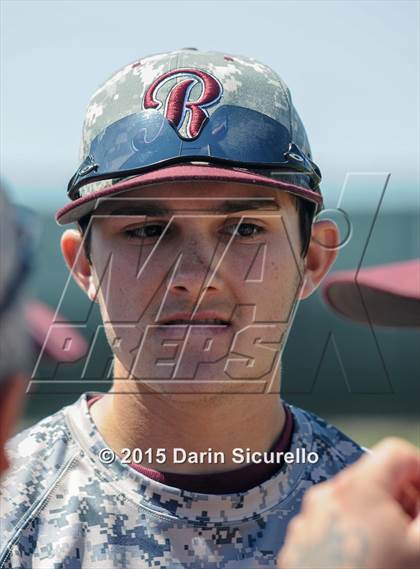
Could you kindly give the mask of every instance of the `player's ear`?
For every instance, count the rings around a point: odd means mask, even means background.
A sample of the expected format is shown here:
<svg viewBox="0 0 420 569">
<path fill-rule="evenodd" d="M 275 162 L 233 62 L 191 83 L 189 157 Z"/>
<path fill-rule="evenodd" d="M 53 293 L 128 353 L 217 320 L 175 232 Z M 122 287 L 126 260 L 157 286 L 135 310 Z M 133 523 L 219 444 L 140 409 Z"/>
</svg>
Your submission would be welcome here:
<svg viewBox="0 0 420 569">
<path fill-rule="evenodd" d="M 303 299 L 308 297 L 316 290 L 323 278 L 327 273 L 336 259 L 338 250 L 340 236 L 336 224 L 330 220 L 323 220 L 314 223 L 312 227 L 312 234 L 307 254 L 305 259 L 304 282 L 299 296 Z"/>
<path fill-rule="evenodd" d="M 96 290 L 92 266 L 87 256 L 83 243 L 83 236 L 79 230 L 69 229 L 64 232 L 61 238 L 61 250 L 66 263 L 73 277 L 78 284 L 86 293 L 91 301 L 96 301 Z"/>
</svg>

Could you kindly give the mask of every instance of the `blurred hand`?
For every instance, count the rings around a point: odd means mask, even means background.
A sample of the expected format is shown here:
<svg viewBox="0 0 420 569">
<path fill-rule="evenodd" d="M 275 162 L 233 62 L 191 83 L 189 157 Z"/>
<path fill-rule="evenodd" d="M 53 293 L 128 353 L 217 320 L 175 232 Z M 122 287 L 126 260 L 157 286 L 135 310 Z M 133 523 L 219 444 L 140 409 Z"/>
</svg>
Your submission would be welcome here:
<svg viewBox="0 0 420 569">
<path fill-rule="evenodd" d="M 420 569 L 420 517 L 419 513 L 420 481 L 420 453 L 417 448 L 400 439 L 393 438 L 384 440 L 372 449 L 373 454 L 365 456 L 329 481 L 315 486 L 306 493 L 303 501 L 301 513 L 293 519 L 288 528 L 285 544 L 278 557 L 278 569 L 340 569 Z"/>
</svg>

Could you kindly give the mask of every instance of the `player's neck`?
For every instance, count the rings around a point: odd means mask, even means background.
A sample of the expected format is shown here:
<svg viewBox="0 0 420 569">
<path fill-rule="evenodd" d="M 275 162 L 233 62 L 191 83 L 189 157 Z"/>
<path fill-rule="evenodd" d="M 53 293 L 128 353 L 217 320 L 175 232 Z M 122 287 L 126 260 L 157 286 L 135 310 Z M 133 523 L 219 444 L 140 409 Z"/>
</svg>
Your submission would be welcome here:
<svg viewBox="0 0 420 569">
<path fill-rule="evenodd" d="M 253 451 L 265 451 L 270 448 L 283 428 L 285 415 L 278 393 L 224 393 L 205 395 L 198 393 L 188 394 L 163 394 L 144 389 L 140 391 L 133 380 L 116 382 L 110 392 L 92 406 L 91 414 L 101 434 L 109 446 L 119 455 L 122 448 L 165 449 L 167 456 L 166 464 L 148 463 L 143 465 L 163 471 L 195 474 L 217 472 L 241 468 L 232 461 L 232 448 L 249 448 Z M 188 452 L 201 452 L 210 450 L 224 453 L 225 463 L 210 464 L 206 461 L 202 464 L 173 464 L 172 457 L 174 448 L 181 448 Z"/>
</svg>

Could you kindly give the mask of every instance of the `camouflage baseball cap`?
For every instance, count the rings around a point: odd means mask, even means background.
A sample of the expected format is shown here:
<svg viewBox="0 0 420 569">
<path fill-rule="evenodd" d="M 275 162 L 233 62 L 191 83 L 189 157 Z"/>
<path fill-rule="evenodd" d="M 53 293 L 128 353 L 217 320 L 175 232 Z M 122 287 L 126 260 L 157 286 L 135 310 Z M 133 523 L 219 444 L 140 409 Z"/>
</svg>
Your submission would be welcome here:
<svg viewBox="0 0 420 569">
<path fill-rule="evenodd" d="M 89 103 L 84 124 L 80 166 L 69 182 L 67 195 L 73 201 L 57 212 L 58 224 L 73 222 L 92 212 L 102 198 L 146 185 L 184 180 L 206 180 L 233 181 L 248 184 L 258 184 L 285 190 L 314 203 L 318 209 L 323 205 L 320 190 L 321 173 L 312 159 L 309 143 L 303 124 L 291 100 L 290 91 L 283 81 L 272 69 L 253 59 L 216 52 L 205 52 L 187 48 L 177 51 L 150 56 L 123 67 L 95 92 Z"/>
</svg>

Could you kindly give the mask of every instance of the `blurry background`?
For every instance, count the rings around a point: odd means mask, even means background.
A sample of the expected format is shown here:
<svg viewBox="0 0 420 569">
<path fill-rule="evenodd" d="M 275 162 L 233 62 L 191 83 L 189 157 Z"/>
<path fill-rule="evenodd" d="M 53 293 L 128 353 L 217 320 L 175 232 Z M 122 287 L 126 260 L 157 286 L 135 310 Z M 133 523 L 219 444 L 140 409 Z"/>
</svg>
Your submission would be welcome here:
<svg viewBox="0 0 420 569">
<path fill-rule="evenodd" d="M 419 257 L 419 3 L 414 1 L 311 1 L 246 2 L 34 1 L 1 1 L 1 174 L 17 202 L 31 206 L 43 217 L 37 269 L 30 284 L 31 294 L 57 308 L 91 340 L 100 318 L 74 284 L 67 284 L 68 274 L 59 250 L 60 228 L 54 224 L 53 212 L 66 203 L 66 183 L 77 167 L 82 123 L 87 102 L 94 90 L 121 66 L 147 55 L 187 46 L 255 57 L 274 68 L 289 85 L 296 106 L 307 129 L 315 158 L 323 173 L 323 189 L 327 208 L 344 208 L 352 224 L 352 237 L 342 250 L 334 271 Z M 401 434 L 420 445 L 420 333 L 414 330 L 370 328 L 339 319 L 326 308 L 318 294 L 300 305 L 283 362 L 283 398 L 329 418 L 365 445 L 387 434 Z M 102 335 L 95 339 L 90 360 L 56 367 L 41 359 L 35 371 L 23 427 L 75 400 L 85 390 L 107 390 L 111 354 Z M 333 215 L 344 234 L 347 230 L 344 216 Z"/>
</svg>

